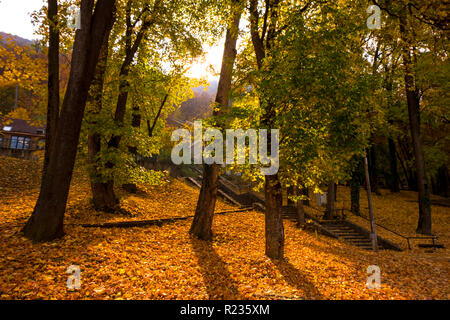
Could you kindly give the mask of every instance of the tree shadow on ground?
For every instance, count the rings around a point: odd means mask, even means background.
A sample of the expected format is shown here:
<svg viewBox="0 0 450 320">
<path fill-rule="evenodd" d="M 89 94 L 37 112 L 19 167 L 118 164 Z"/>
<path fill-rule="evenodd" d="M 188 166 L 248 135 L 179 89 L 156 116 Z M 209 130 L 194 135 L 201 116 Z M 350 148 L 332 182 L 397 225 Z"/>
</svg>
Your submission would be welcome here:
<svg viewBox="0 0 450 320">
<path fill-rule="evenodd" d="M 294 266 L 289 262 L 285 260 L 278 260 L 272 259 L 272 262 L 274 265 L 282 275 L 286 282 L 291 286 L 305 293 L 305 299 L 314 300 L 319 300 L 324 299 L 323 295 L 320 292 L 304 273 L 301 272 Z"/>
<path fill-rule="evenodd" d="M 222 299 L 227 300 L 235 300 L 244 299 L 234 282 L 229 271 L 227 269 L 226 264 L 214 249 L 211 242 L 203 241 L 191 236 L 191 243 L 199 264 L 209 298 L 209 299 L 216 300 Z"/>
</svg>

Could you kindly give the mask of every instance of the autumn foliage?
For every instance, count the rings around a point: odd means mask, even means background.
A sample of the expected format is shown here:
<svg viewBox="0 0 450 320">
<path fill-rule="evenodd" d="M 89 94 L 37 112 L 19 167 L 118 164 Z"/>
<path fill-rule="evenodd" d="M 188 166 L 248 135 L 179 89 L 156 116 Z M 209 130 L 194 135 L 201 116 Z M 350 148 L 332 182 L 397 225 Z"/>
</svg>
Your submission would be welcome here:
<svg viewBox="0 0 450 320">
<path fill-rule="evenodd" d="M 433 253 L 419 248 L 404 252 L 382 251 L 376 253 L 362 250 L 308 230 L 299 229 L 291 222 L 285 222 L 286 244 L 286 261 L 273 261 L 264 256 L 264 217 L 262 213 L 254 211 L 216 215 L 213 227 L 215 234 L 213 242 L 204 242 L 190 237 L 188 232 L 192 219 L 162 225 L 139 228 L 84 228 L 79 224 L 188 216 L 194 213 L 198 190 L 178 180 L 169 179 L 163 186 L 140 186 L 137 195 L 122 194 L 122 205 L 132 216 L 96 212 L 90 203 L 90 189 L 83 170 L 76 170 L 70 193 L 65 222 L 65 236 L 61 239 L 46 243 L 34 244 L 22 236 L 19 231 L 32 211 L 39 191 L 40 166 L 33 162 L 1 157 L 0 162 L 0 273 L 0 299 L 448 299 L 450 295 L 448 283 L 449 266 L 447 258 L 449 249 L 436 249 Z M 386 221 L 396 215 L 415 220 L 414 211 L 406 209 L 418 204 L 407 201 L 416 198 L 410 191 L 399 195 L 375 198 L 375 208 L 378 221 Z M 436 219 L 436 232 L 448 248 L 448 224 L 449 208 L 436 206 L 434 210 Z M 381 268 L 381 290 L 371 290 L 366 287 L 367 267 L 375 264 Z M 81 289 L 72 291 L 66 288 L 67 277 L 66 270 L 71 265 L 79 265 L 81 270 Z M 220 200 L 215 211 L 228 211 L 236 208 Z M 413 231 L 399 225 L 403 231 Z"/>
</svg>

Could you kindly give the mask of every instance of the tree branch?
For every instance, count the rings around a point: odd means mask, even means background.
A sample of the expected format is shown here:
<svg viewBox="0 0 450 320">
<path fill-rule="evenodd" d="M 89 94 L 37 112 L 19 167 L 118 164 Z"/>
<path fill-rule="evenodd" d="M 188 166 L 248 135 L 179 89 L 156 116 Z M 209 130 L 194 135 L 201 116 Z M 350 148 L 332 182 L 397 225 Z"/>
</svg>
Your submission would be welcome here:
<svg viewBox="0 0 450 320">
<path fill-rule="evenodd" d="M 147 120 L 148 133 L 149 137 L 152 137 L 153 135 L 153 131 L 156 125 L 157 121 L 160 116 L 162 110 L 166 102 L 169 95 L 170 94 L 166 94 L 160 106 L 156 116 L 151 127 L 150 126 L 150 122 L 151 121 Z"/>
</svg>

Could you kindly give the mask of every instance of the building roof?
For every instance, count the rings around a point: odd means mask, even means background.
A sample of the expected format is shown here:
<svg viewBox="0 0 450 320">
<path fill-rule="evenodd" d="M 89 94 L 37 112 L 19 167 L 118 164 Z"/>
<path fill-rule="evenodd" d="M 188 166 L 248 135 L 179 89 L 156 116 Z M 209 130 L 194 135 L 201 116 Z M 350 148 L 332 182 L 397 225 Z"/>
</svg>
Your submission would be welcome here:
<svg viewBox="0 0 450 320">
<path fill-rule="evenodd" d="M 32 121 L 25 120 L 21 119 L 12 118 L 0 117 L 0 132 L 5 133 L 9 133 L 24 134 L 38 136 L 45 136 L 45 126 L 38 126 L 32 125 Z"/>
</svg>

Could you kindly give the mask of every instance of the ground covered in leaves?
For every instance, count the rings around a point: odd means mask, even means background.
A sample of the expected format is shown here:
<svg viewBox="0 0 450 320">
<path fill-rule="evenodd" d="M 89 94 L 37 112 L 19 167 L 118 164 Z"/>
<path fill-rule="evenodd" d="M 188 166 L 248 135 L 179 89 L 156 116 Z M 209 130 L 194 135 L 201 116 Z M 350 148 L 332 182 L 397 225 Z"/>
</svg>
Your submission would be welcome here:
<svg viewBox="0 0 450 320">
<path fill-rule="evenodd" d="M 124 207 L 133 217 L 94 212 L 89 202 L 90 193 L 86 177 L 80 172 L 76 172 L 69 198 L 64 238 L 49 243 L 35 244 L 20 235 L 20 229 L 31 213 L 39 191 L 39 166 L 32 162 L 0 157 L 0 289 L 0 299 L 450 299 L 448 249 L 438 249 L 432 252 L 417 250 L 399 252 L 383 251 L 376 253 L 364 251 L 316 233 L 299 229 L 292 222 L 285 222 L 286 246 L 286 261 L 272 261 L 264 256 L 264 215 L 253 211 L 217 215 L 214 221 L 215 239 L 208 244 L 187 235 L 192 219 L 162 225 L 137 228 L 83 228 L 80 223 L 90 223 L 188 216 L 193 214 L 198 193 L 196 189 L 174 179 L 159 187 L 141 187 L 136 195 L 121 194 Z M 415 228 L 414 202 L 399 201 L 410 197 L 410 193 L 403 192 L 399 195 L 387 195 L 384 206 L 381 197 L 376 200 L 376 209 L 383 208 L 377 215 L 379 221 L 386 222 L 395 215 L 406 214 L 413 216 L 400 228 L 409 232 Z M 441 242 L 448 243 L 448 224 L 449 208 L 441 207 L 433 211 L 435 226 Z M 78 265 L 81 270 L 81 289 L 72 291 L 66 287 L 69 265 Z M 366 288 L 367 270 L 368 265 L 378 265 L 381 270 L 381 289 Z M 236 208 L 220 200 L 217 211 L 226 211 Z"/>
</svg>

